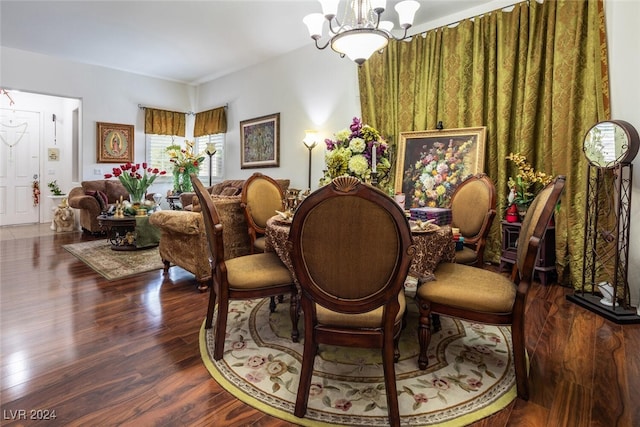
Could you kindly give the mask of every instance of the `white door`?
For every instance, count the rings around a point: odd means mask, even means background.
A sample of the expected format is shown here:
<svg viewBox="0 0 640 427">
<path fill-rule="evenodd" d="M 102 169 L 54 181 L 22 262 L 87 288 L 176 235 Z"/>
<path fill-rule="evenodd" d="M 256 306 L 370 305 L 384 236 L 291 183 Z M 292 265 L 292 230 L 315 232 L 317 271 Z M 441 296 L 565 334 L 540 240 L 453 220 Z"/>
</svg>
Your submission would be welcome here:
<svg viewBox="0 0 640 427">
<path fill-rule="evenodd" d="M 40 144 L 39 113 L 7 109 L 0 109 L 0 225 L 13 225 L 39 222 L 39 206 L 34 205 L 33 192 L 33 180 L 39 180 L 39 162 Z"/>
</svg>

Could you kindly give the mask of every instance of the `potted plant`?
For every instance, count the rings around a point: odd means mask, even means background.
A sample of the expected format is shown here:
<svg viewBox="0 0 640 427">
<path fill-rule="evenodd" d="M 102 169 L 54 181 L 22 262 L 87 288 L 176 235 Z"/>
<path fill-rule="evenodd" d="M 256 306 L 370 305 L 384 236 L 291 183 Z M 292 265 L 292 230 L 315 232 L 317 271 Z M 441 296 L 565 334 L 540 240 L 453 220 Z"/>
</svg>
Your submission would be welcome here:
<svg viewBox="0 0 640 427">
<path fill-rule="evenodd" d="M 59 196 L 64 195 L 64 194 L 57 183 L 56 179 L 52 181 L 47 184 L 47 185 L 51 192 L 53 196 Z"/>
<path fill-rule="evenodd" d="M 505 158 L 514 162 L 518 169 L 517 176 L 508 178 L 508 186 L 510 190 L 508 197 L 508 205 L 513 213 L 511 206 L 515 205 L 521 220 L 523 219 L 529 206 L 533 201 L 538 192 L 552 180 L 552 176 L 540 171 L 535 171 L 533 167 L 527 162 L 526 157 L 518 153 L 511 153 Z"/>
</svg>

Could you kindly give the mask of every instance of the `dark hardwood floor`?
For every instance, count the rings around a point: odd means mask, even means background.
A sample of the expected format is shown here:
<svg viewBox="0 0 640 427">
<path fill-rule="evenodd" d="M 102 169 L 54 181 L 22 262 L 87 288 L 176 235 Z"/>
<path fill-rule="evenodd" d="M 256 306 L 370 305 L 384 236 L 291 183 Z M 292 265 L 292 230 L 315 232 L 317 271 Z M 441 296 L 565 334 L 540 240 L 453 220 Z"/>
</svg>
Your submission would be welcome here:
<svg viewBox="0 0 640 427">
<path fill-rule="evenodd" d="M 200 360 L 198 333 L 206 312 L 207 294 L 198 292 L 192 275 L 174 266 L 166 278 L 160 270 L 121 280 L 108 282 L 62 248 L 63 244 L 90 239 L 78 232 L 0 241 L 1 387 L 1 425 L 94 426 L 116 425 L 207 426 L 282 426 L 290 424 L 253 409 L 228 394 L 211 377 Z M 502 411 L 479 422 L 474 426 L 640 426 L 640 325 L 621 326 L 608 321 L 567 301 L 564 296 L 572 290 L 554 285 L 543 287 L 537 284 L 532 290 L 527 313 L 527 343 L 531 365 L 530 380 L 532 391 L 529 402 L 517 400 Z M 55 410 L 55 420 L 30 420 L 30 416 L 42 417 Z"/>
</svg>

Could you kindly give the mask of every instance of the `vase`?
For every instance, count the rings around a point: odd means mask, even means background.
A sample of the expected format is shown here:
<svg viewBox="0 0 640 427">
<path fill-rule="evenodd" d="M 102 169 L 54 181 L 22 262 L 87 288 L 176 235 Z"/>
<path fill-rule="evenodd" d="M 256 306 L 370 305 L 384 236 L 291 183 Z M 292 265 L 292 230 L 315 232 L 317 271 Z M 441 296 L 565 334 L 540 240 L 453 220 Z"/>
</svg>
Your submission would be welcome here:
<svg viewBox="0 0 640 427">
<path fill-rule="evenodd" d="M 521 223 L 524 219 L 526 215 L 528 209 L 528 205 L 517 205 L 517 210 L 519 217 Z"/>
<path fill-rule="evenodd" d="M 192 184 L 189 173 L 190 172 L 186 171 L 181 174 L 182 178 L 181 179 L 181 188 L 182 192 L 192 192 L 193 190 Z"/>
<path fill-rule="evenodd" d="M 174 193 L 178 194 L 186 192 L 192 192 L 193 190 L 192 184 L 190 178 L 190 173 L 187 169 L 183 171 L 177 170 L 173 172 L 173 187 Z"/>
<path fill-rule="evenodd" d="M 144 194 L 133 193 L 129 193 L 129 203 L 130 201 L 133 206 L 140 206 L 142 203 L 144 199 Z"/>
</svg>

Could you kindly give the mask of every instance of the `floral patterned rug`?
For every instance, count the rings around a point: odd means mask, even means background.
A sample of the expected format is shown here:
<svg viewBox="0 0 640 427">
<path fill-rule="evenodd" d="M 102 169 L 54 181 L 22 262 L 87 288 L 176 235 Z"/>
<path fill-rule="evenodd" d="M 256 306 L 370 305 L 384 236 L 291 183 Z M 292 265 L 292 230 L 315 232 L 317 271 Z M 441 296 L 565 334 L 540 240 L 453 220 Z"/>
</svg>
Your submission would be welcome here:
<svg viewBox="0 0 640 427">
<path fill-rule="evenodd" d="M 113 251 L 106 238 L 79 243 L 64 245 L 63 248 L 75 256 L 109 281 L 124 278 L 144 272 L 151 271 L 163 268 L 163 264 L 157 247 L 142 250 L 130 251 Z"/>
<path fill-rule="evenodd" d="M 302 419 L 294 416 L 293 412 L 301 367 L 302 343 L 292 343 L 290 339 L 291 327 L 287 299 L 278 305 L 277 311 L 270 315 L 267 300 L 233 301 L 230 306 L 224 357 L 217 362 L 212 359 L 214 330 L 201 328 L 200 345 L 203 361 L 214 379 L 229 392 L 246 403 L 268 414 L 299 425 L 388 426 L 386 397 L 379 350 L 321 346 L 315 362 L 314 378 L 306 415 Z M 473 324 L 442 316 L 442 330 L 433 335 L 429 356 L 431 365 L 424 372 L 417 369 L 418 342 L 417 333 L 418 311 L 415 304 L 410 303 L 407 327 L 402 332 L 400 344 L 401 360 L 395 365 L 402 425 L 423 426 L 444 425 L 461 427 L 505 408 L 516 397 L 510 328 Z M 303 333 L 301 320 L 300 325 L 301 338 Z"/>
</svg>

